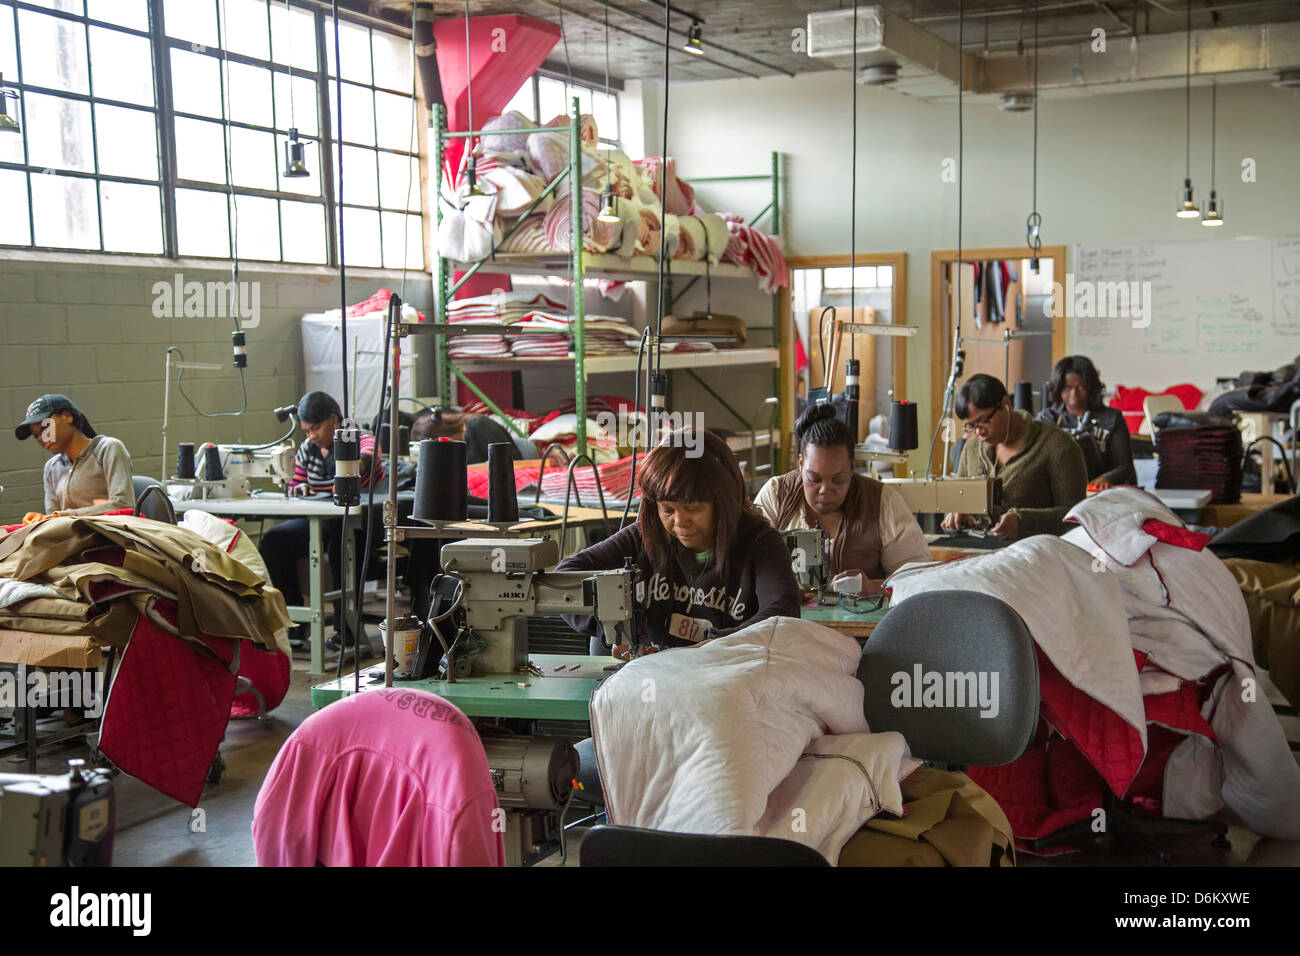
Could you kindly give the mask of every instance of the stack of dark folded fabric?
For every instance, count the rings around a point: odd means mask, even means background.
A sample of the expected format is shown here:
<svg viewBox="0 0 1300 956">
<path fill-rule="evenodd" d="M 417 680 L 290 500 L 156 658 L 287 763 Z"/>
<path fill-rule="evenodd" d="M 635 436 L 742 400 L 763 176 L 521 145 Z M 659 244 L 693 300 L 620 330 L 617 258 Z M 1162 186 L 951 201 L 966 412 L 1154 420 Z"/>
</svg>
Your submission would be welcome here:
<svg viewBox="0 0 1300 956">
<path fill-rule="evenodd" d="M 1210 490 L 1213 503 L 1231 503 L 1239 501 L 1241 493 L 1243 448 L 1241 434 L 1233 420 L 1197 412 L 1163 413 L 1155 417 L 1155 451 L 1159 460 L 1156 483 L 1157 488 Z"/>
</svg>

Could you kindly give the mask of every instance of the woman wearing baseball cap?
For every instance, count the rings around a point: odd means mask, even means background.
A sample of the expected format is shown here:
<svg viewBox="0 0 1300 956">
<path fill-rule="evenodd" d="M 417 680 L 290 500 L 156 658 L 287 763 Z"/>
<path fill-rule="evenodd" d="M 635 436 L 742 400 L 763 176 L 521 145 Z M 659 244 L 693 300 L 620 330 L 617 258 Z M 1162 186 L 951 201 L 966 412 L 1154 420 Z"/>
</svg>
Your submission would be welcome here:
<svg viewBox="0 0 1300 956">
<path fill-rule="evenodd" d="M 47 394 L 36 399 L 27 409 L 27 415 L 16 427 L 15 434 L 20 441 L 33 436 L 51 456 L 44 466 L 44 504 L 46 515 L 93 515 L 134 506 L 131 457 L 121 440 L 97 434 L 84 414 L 65 395 Z"/>
</svg>

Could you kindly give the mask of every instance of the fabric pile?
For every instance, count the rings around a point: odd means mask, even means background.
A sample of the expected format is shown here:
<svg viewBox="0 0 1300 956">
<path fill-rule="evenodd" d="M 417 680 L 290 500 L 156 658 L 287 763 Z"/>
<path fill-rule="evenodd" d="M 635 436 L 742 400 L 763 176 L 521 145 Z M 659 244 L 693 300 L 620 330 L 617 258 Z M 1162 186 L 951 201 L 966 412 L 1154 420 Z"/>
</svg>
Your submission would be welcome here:
<svg viewBox="0 0 1300 956">
<path fill-rule="evenodd" d="M 505 291 L 455 300 L 448 306 L 447 321 L 453 324 L 499 325 L 517 327 L 499 334 L 477 333 L 455 336 L 450 339 L 448 355 L 454 359 L 497 358 L 513 355 L 517 357 L 567 357 L 572 353 L 571 336 L 573 321 L 565 306 L 542 293 Z M 634 352 L 639 333 L 623 319 L 615 316 L 587 315 L 584 320 L 587 355 L 622 355 Z"/>
<path fill-rule="evenodd" d="M 1156 488 L 1181 489 L 1198 489 L 1212 491 L 1212 503 L 1232 503 L 1240 500 L 1243 475 L 1242 461 L 1243 451 L 1241 432 L 1232 421 L 1207 420 L 1204 424 L 1157 427 L 1155 434 L 1155 450 L 1159 460 L 1156 481 Z M 1183 417 L 1196 416 L 1201 413 L 1183 413 Z"/>
<path fill-rule="evenodd" d="M 856 675 L 861 653 L 856 641 L 813 622 L 778 616 L 693 648 L 668 651 L 636 659 L 600 685 L 590 704 L 592 732 L 610 823 L 686 833 L 760 835 L 796 841 L 815 848 L 834 865 L 843 847 L 867 820 L 881 813 L 903 816 L 901 781 L 921 766 L 898 733 L 870 733 L 863 714 L 863 688 Z"/>
<path fill-rule="evenodd" d="M 581 118 L 581 208 L 584 252 L 616 254 L 622 258 L 658 256 L 662 231 L 666 254 L 670 259 L 733 263 L 752 270 L 766 293 L 788 283 L 788 270 L 778 241 L 730 214 L 716 214 L 699 208 L 692 186 L 677 176 L 674 157 L 633 160 L 619 150 L 601 150 L 594 118 L 585 113 Z M 444 169 L 443 218 L 438 237 L 440 255 L 458 262 L 486 258 L 491 252 L 541 254 L 570 251 L 573 183 L 561 182 L 554 192 L 543 196 L 549 183 L 569 165 L 568 117 L 561 114 L 544 125 L 556 131 L 533 134 L 493 134 L 491 130 L 537 128 L 528 117 L 513 111 L 489 121 L 477 150 L 475 166 L 479 184 L 488 196 L 469 197 L 466 159 L 459 169 Z M 602 222 L 598 218 L 607 184 L 617 198 L 618 223 Z"/>
<path fill-rule="evenodd" d="M 32 659 L 32 648 L 58 645 L 114 647 L 123 651 L 103 718 L 99 748 L 118 768 L 193 807 L 226 728 L 245 645 L 274 653 L 290 622 L 281 593 L 268 586 L 261 574 L 194 530 L 130 515 L 56 517 L 0 534 L 0 578 L 42 588 L 36 595 L 6 606 L 0 619 L 0 649 L 5 660 L 56 667 L 62 659 Z"/>
<path fill-rule="evenodd" d="M 507 325 L 519 322 L 535 311 L 541 309 L 562 314 L 566 307 L 540 293 L 503 291 L 485 295 L 452 300 L 447 311 L 447 322 L 452 324 Z M 448 345 L 448 355 L 454 359 L 492 358 L 510 356 L 510 344 L 505 335 L 475 334 L 451 336 Z"/>
<path fill-rule="evenodd" d="M 1246 692 L 1257 680 L 1249 620 L 1236 580 L 1196 535 L 1154 497 L 1136 488 L 1110 489 L 1076 506 L 1066 518 L 1081 525 L 1063 537 L 1033 536 L 998 551 L 941 564 L 906 566 L 886 582 L 895 603 L 930 590 L 976 590 L 1002 599 L 1022 617 L 1039 650 L 1041 722 L 1038 740 L 1020 759 L 1000 768 L 972 768 L 969 774 L 1005 808 L 1019 838 L 1041 837 L 1087 817 L 1100 802 L 1103 787 L 1132 800 L 1136 812 L 1200 820 L 1227 804 L 1259 835 L 1300 839 L 1300 772 L 1266 696 Z"/>
</svg>

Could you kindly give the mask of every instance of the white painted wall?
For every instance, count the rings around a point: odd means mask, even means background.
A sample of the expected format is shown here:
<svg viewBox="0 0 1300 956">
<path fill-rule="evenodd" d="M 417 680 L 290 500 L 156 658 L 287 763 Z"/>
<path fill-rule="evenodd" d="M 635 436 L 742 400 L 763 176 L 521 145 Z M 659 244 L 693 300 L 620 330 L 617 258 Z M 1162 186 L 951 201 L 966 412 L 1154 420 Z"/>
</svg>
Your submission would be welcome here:
<svg viewBox="0 0 1300 956">
<path fill-rule="evenodd" d="M 670 93 L 668 147 L 684 177 L 734 173 L 740 166 L 762 171 L 773 148 L 785 154 L 784 212 L 788 255 L 843 254 L 849 251 L 850 86 L 848 73 L 835 71 L 791 78 L 743 79 L 674 85 Z M 1184 168 L 1184 103 L 1181 89 L 1044 99 L 1040 112 L 1039 206 L 1044 244 L 1206 238 L 1210 230 L 1172 215 Z M 922 403 L 922 432 L 929 433 L 930 251 L 957 246 L 957 186 L 940 182 L 941 161 L 957 152 L 957 105 L 929 105 L 894 92 L 858 88 L 858 189 L 857 244 L 859 253 L 903 251 L 908 254 L 908 321 L 923 328 L 909 346 L 908 392 Z M 1226 204 L 1226 222 L 1217 237 L 1294 234 L 1300 224 L 1300 94 L 1261 84 L 1222 85 L 1218 95 L 1218 189 Z M 993 103 L 966 101 L 964 246 L 1005 246 L 1023 243 L 1030 198 L 1032 114 L 1001 113 Z M 1192 88 L 1192 173 L 1199 200 L 1209 188 L 1209 88 Z M 1258 182 L 1243 185 L 1239 170 L 1243 156 L 1256 159 Z M 644 129 L 656 130 L 662 117 L 646 116 Z M 656 151 L 658 136 L 647 135 L 646 150 Z M 644 96 L 647 109 L 657 98 Z"/>
</svg>

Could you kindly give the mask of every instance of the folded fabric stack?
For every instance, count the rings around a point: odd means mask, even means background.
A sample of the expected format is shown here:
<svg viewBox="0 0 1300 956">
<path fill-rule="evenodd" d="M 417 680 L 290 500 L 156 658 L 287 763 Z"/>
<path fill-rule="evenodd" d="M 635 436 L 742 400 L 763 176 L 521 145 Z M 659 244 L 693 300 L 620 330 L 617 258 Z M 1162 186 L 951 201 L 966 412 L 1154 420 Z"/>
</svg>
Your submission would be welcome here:
<svg viewBox="0 0 1300 956">
<path fill-rule="evenodd" d="M 507 291 L 455 300 L 448 306 L 447 321 L 452 324 L 509 325 L 522 321 L 538 308 L 563 313 L 564 306 L 540 293 Z M 454 359 L 495 358 L 510 356 L 511 351 L 506 334 L 475 333 L 449 337 L 448 356 Z"/>
<path fill-rule="evenodd" d="M 1243 448 L 1240 431 L 1233 425 L 1179 426 L 1159 428 L 1155 437 L 1155 450 L 1159 460 L 1156 483 L 1156 488 L 1210 490 L 1213 503 L 1229 503 L 1239 501 L 1241 493 Z"/>
<path fill-rule="evenodd" d="M 522 357 L 567 356 L 571 350 L 571 333 L 573 318 L 569 315 L 535 311 L 525 316 L 521 323 L 522 328 L 541 330 L 554 329 L 556 334 L 552 335 L 543 334 L 539 331 L 520 335 L 506 335 L 512 354 Z M 639 333 L 623 319 L 611 316 L 587 315 L 584 320 L 587 355 L 622 355 L 630 352 L 629 341 L 636 342 Z"/>
</svg>

